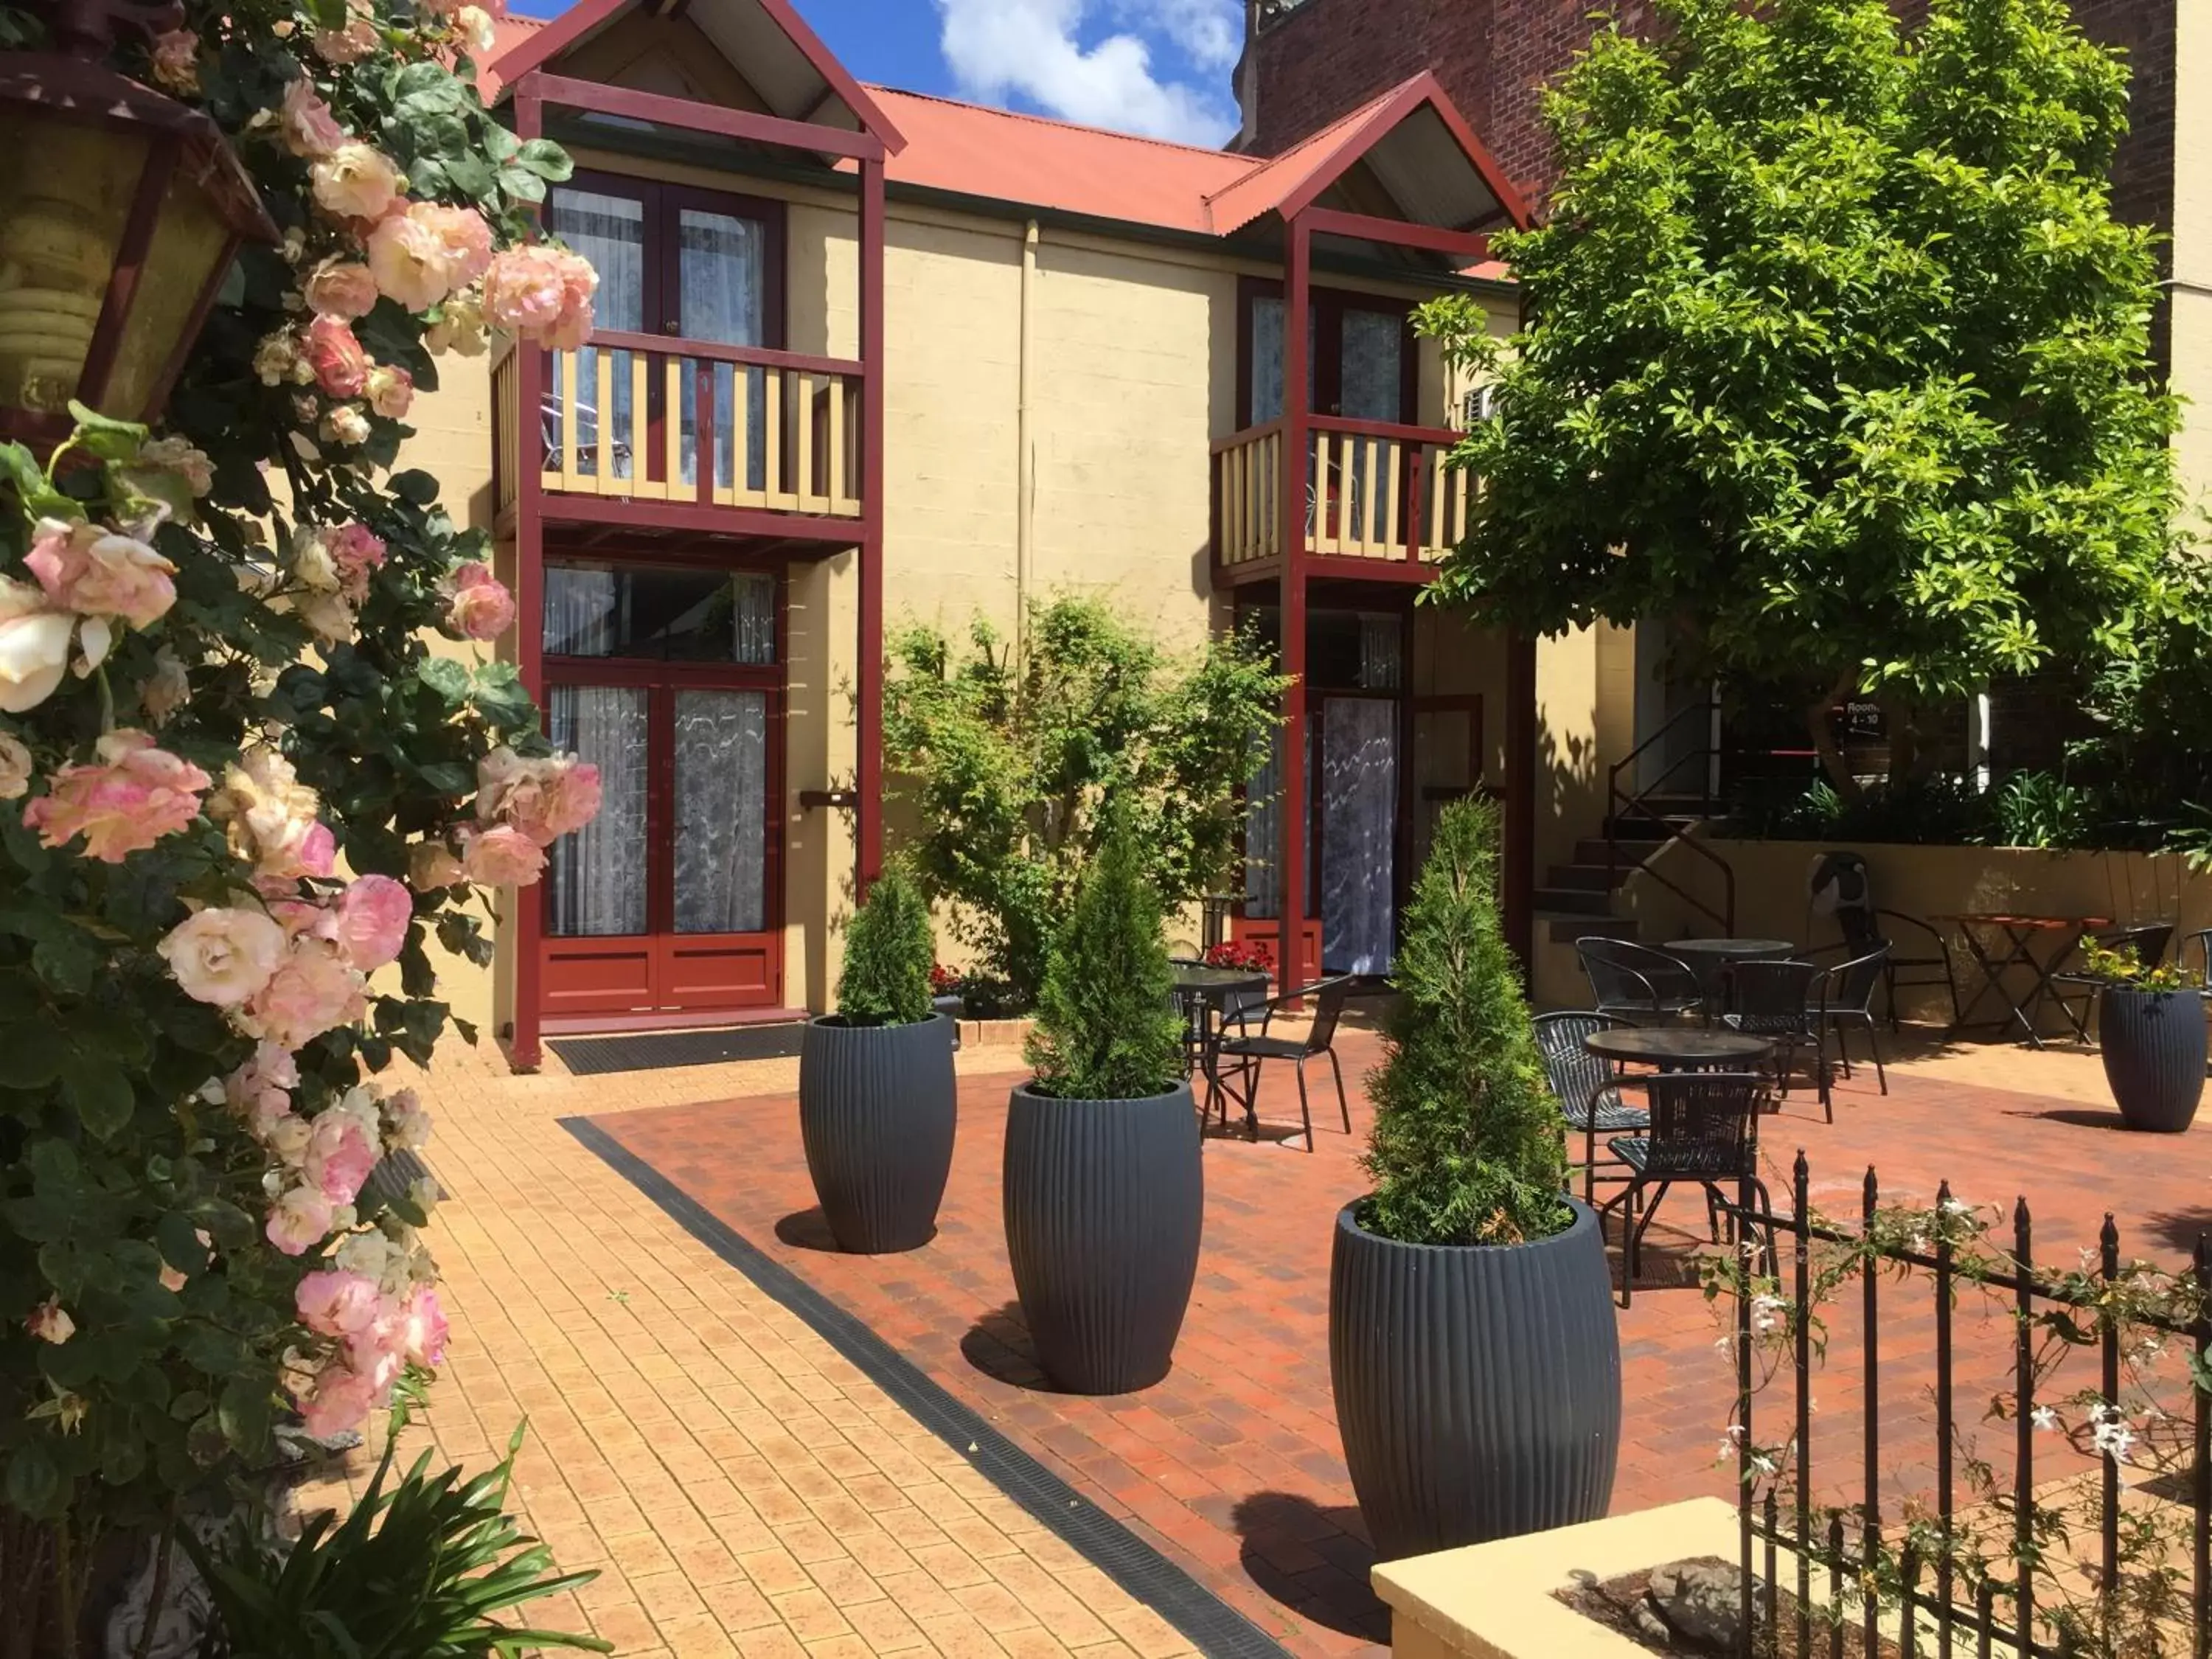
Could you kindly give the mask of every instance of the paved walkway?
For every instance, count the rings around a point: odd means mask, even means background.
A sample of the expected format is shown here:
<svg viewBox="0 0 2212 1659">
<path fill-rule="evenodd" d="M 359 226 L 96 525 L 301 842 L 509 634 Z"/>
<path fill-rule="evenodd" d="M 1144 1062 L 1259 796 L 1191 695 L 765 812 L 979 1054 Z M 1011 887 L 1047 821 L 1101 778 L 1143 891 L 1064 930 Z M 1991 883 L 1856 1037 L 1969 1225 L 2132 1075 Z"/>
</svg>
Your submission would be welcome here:
<svg viewBox="0 0 2212 1659">
<path fill-rule="evenodd" d="M 557 1126 L 562 1115 L 795 1087 L 796 1062 L 764 1062 L 592 1079 L 515 1078 L 466 1049 L 441 1060 L 426 1085 L 437 1125 L 428 1158 L 451 1197 L 434 1224 L 453 1346 L 416 1437 L 473 1468 L 494 1462 L 517 1421 L 530 1420 L 517 1491 L 529 1527 L 549 1541 L 562 1570 L 596 1566 L 602 1576 L 576 1596 L 532 1607 L 533 1622 L 601 1634 L 622 1654 L 834 1659 L 933 1651 L 953 1659 L 1172 1659 L 1191 1645 L 991 1486 L 794 1317 L 715 1257 Z"/>
<path fill-rule="evenodd" d="M 1364 1188 L 1354 1158 L 1367 1121 L 1357 1080 L 1376 1053 L 1371 1035 L 1342 1037 L 1355 1133 L 1346 1136 L 1324 1087 L 1316 1154 L 1277 1141 L 1209 1140 L 1207 1249 L 1175 1374 L 1144 1395 L 1101 1401 L 1052 1394 L 1035 1371 L 1005 1265 L 995 1183 L 1012 1050 L 963 1055 L 963 1133 L 939 1239 L 910 1255 L 863 1260 L 827 1251 L 798 1146 L 789 1060 L 585 1079 L 508 1077 L 489 1055 L 448 1055 L 426 1083 L 439 1127 L 430 1161 L 453 1195 L 437 1224 L 455 1341 L 419 1436 L 470 1467 L 488 1465 L 526 1414 L 518 1497 L 563 1568 L 598 1566 L 603 1577 L 542 1621 L 595 1630 L 627 1654 L 1137 1655 L 1167 1659 L 1190 1644 L 986 1481 L 799 1320 L 686 1233 L 557 1123 L 586 1113 L 775 1260 L 794 1270 L 1240 1611 L 1304 1655 L 1372 1653 L 1383 1626 L 1364 1583 L 1370 1554 L 1344 1473 L 1328 1393 L 1325 1341 L 1328 1217 Z M 1817 1204 L 1844 1209 L 1871 1159 L 1893 1192 L 1929 1196 L 1946 1173 L 1978 1200 L 2033 1194 L 2042 1239 L 2087 1243 L 2104 1207 L 2117 1207 L 2142 1254 L 2175 1255 L 2212 1216 L 2212 1144 L 2199 1134 L 2153 1142 L 2112 1129 L 2094 1058 L 1999 1048 L 1928 1053 L 1895 1071 L 1887 1101 L 1863 1074 L 1826 1126 L 1802 1092 L 1765 1133 L 1770 1154 L 1812 1152 Z M 1711 1312 L 1680 1280 L 1681 1235 L 1657 1255 L 1623 1325 L 1630 1416 L 1616 1509 L 1728 1487 L 1711 1460 L 1729 1389 Z M 1888 1350 L 1899 1376 L 1881 1412 L 1890 1445 L 1904 1446 L 1920 1404 L 1926 1344 L 1901 1340 Z M 1835 1357 L 1820 1389 L 1829 1421 L 1840 1430 L 1855 1412 L 1849 1358 Z"/>
</svg>

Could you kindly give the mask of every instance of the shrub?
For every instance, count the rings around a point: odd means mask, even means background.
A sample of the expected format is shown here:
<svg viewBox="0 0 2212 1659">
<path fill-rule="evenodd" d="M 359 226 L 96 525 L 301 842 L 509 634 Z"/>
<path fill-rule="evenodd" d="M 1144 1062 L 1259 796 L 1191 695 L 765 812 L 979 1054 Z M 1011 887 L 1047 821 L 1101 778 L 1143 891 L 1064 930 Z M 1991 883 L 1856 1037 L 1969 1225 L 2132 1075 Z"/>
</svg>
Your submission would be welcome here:
<svg viewBox="0 0 2212 1659">
<path fill-rule="evenodd" d="M 845 957 L 838 988 L 838 1011 L 847 1024 L 861 1026 L 913 1024 L 932 1018 L 935 938 L 928 902 L 908 869 L 896 861 L 886 867 L 848 927 Z"/>
<path fill-rule="evenodd" d="M 1067 915 L 1077 882 L 1103 842 L 1105 802 L 1132 823 L 1142 876 L 1170 908 L 1190 903 L 1224 881 L 1240 848 L 1243 808 L 1237 792 L 1261 768 L 1289 680 L 1273 673 L 1256 633 L 1216 640 L 1192 659 L 1175 659 L 1096 599 L 1063 596 L 1033 607 L 1018 647 L 1006 646 L 981 619 L 973 623 L 964 658 L 937 629 L 913 625 L 892 640 L 884 719 L 886 758 L 921 819 L 914 858 L 931 896 L 951 901 L 953 933 L 976 952 L 983 976 L 1007 981 L 1021 1006 L 1037 997 L 1052 941 Z"/>
<path fill-rule="evenodd" d="M 1497 902 L 1499 822 L 1496 804 L 1470 798 L 1444 810 L 1409 906 L 1393 975 L 1400 994 L 1386 1032 L 1383 1061 L 1367 1080 L 1376 1113 L 1364 1166 L 1376 1184 L 1359 1218 L 1368 1231 L 1400 1242 L 1435 1244 L 1507 1243 L 1542 1237 L 1562 1230 L 1571 1219 L 1562 1194 L 1565 1168 L 1561 1121 L 1549 1093 L 1516 968 L 1503 937 Z"/>
<path fill-rule="evenodd" d="M 235 1523 L 209 1548 L 184 1529 L 179 1537 L 209 1587 L 214 1627 L 203 1650 L 209 1659 L 294 1659 L 304 1652 L 340 1655 L 441 1656 L 445 1659 L 485 1659 L 555 1647 L 609 1653 L 612 1644 L 598 1638 L 545 1632 L 495 1621 L 494 1614 L 592 1582 L 596 1571 L 555 1576 L 550 1551 L 520 1531 L 504 1508 L 524 1431 L 517 1428 L 505 1459 L 494 1469 L 463 1483 L 458 1468 L 431 1474 L 428 1451 L 388 1490 L 402 1415 L 367 1491 L 342 1524 L 329 1510 L 313 1516 L 291 1545 L 271 1540 L 254 1520 Z"/>
<path fill-rule="evenodd" d="M 1072 913 L 1055 941 L 1036 1010 L 1036 1025 L 1026 1050 L 1040 1094 L 1073 1099 L 1127 1099 L 1153 1096 L 1171 1086 L 1180 1073 L 1182 1024 L 1171 1007 L 1172 975 L 1164 940 L 1164 916 L 1158 895 L 1145 878 L 1135 833 L 1126 823 L 1116 823 L 1077 888 Z"/>
</svg>

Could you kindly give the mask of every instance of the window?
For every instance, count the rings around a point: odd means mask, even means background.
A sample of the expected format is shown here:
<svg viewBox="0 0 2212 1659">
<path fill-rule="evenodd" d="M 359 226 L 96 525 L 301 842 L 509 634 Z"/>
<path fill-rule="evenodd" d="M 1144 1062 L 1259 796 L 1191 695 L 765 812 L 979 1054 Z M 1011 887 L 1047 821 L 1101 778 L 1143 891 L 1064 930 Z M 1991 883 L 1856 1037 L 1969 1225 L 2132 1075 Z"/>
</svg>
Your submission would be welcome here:
<svg viewBox="0 0 2212 1659">
<path fill-rule="evenodd" d="M 776 662 L 776 581 L 773 574 L 757 572 L 697 571 L 648 567 L 554 564 L 545 571 L 544 648 L 547 656 L 771 665 Z"/>
</svg>

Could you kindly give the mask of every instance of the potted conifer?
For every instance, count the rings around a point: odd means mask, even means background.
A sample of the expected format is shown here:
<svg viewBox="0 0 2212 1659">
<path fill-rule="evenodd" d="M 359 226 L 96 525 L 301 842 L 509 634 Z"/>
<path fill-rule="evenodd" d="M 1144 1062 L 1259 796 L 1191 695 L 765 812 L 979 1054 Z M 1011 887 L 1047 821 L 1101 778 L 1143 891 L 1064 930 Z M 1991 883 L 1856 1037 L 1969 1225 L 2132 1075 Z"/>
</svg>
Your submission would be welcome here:
<svg viewBox="0 0 2212 1659">
<path fill-rule="evenodd" d="M 848 927 L 836 1015 L 811 1020 L 802 1043 L 799 1088 L 799 1121 L 809 1170 L 829 1226 L 842 1249 L 866 1255 L 912 1249 L 930 1240 L 950 1167 L 956 1127 L 955 1024 L 931 1006 L 934 935 L 927 902 L 909 872 L 895 862 L 879 877 Z"/>
<path fill-rule="evenodd" d="M 1115 829 L 1085 877 L 1052 951 L 1027 1051 L 1036 1078 L 1012 1092 L 1003 1167 L 1004 1218 L 1012 1275 L 1041 1366 L 1059 1388 L 1083 1394 L 1123 1393 L 1149 1386 L 1167 1374 L 1195 1275 L 1202 1223 L 1203 1188 L 1199 1129 L 1190 1089 L 1181 1075 L 1181 1024 L 1173 1012 L 1161 900 L 1142 878 L 1138 854 L 1126 828 Z"/>
<path fill-rule="evenodd" d="M 1594 1212 L 1565 1194 L 1563 1134 L 1497 908 L 1498 810 L 1479 797 L 1445 810 L 1405 918 L 1382 1065 L 1367 1079 L 1376 1115 L 1365 1165 L 1375 1189 L 1337 1215 L 1331 1276 L 1330 1358 L 1337 1415 L 1352 1481 L 1379 1556 L 1388 1559 L 1601 1517 L 1613 1486 L 1622 1408 L 1620 1353 L 1601 1230 Z"/>
<path fill-rule="evenodd" d="M 2145 962 L 2132 950 L 2112 950 L 2088 940 L 2083 949 L 2088 974 L 2104 981 L 2098 993 L 2097 1026 L 2101 1061 L 2114 1100 L 2127 1128 L 2154 1133 L 2179 1133 L 2189 1129 L 2201 1101 L 2207 1073 L 2208 1035 L 2203 1000 L 2194 974 L 2178 962 Z"/>
</svg>

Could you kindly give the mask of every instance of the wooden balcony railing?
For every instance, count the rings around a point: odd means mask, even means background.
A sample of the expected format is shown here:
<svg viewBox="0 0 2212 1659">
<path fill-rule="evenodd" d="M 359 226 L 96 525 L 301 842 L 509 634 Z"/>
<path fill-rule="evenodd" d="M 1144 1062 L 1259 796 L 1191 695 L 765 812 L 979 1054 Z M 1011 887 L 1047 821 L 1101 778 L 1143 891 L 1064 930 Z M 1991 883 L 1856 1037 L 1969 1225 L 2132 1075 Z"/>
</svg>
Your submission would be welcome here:
<svg viewBox="0 0 2212 1659">
<path fill-rule="evenodd" d="M 501 413 L 500 504 L 510 503 L 518 466 L 535 462 L 544 492 L 684 502 L 848 518 L 860 517 L 860 364 L 781 351 L 602 330 L 580 351 L 545 353 L 541 405 L 533 422 L 514 409 L 518 382 L 513 352 L 494 368 L 494 392 Z"/>
<path fill-rule="evenodd" d="M 1317 416 L 1310 421 L 1303 548 L 1308 555 L 1433 564 L 1464 537 L 1476 480 L 1447 463 L 1460 434 L 1449 430 Z M 1217 562 L 1227 567 L 1279 556 L 1284 550 L 1280 521 L 1285 434 L 1280 420 L 1240 432 L 1213 445 Z"/>
</svg>

